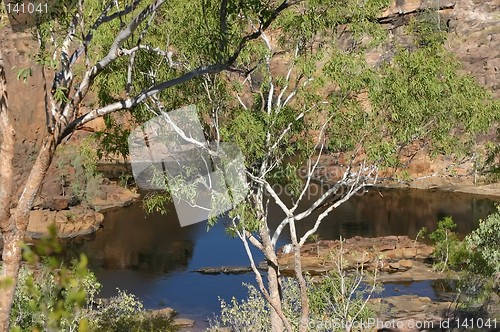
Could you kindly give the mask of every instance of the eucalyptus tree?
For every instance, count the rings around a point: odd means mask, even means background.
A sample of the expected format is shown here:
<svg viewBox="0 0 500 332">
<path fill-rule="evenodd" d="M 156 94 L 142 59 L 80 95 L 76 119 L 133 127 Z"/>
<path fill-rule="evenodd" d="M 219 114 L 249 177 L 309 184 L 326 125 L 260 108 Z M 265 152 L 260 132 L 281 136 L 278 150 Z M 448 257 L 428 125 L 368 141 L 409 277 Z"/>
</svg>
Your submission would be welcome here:
<svg viewBox="0 0 500 332">
<path fill-rule="evenodd" d="M 382 41 L 382 32 L 375 19 L 380 10 L 388 4 L 384 1 L 367 1 L 363 7 L 353 0 L 331 5 L 329 1 L 312 1 L 299 4 L 276 20 L 272 31 L 263 32 L 242 51 L 234 66 L 234 71 L 225 75 L 202 77 L 209 108 L 198 110 L 206 116 L 208 138 L 216 143 L 235 142 L 243 154 L 249 190 L 243 201 L 236 202 L 229 213 L 230 223 L 227 228 L 229 233 L 240 238 L 244 246 L 260 289 L 270 306 L 270 320 L 273 331 L 308 331 L 309 305 L 300 256 L 301 249 L 307 240 L 333 210 L 353 196 L 376 182 L 378 166 L 356 163 L 353 157 L 338 174 L 338 181 L 319 195 L 312 197 L 309 191 L 321 157 L 328 143 L 326 131 L 335 129 L 348 136 L 352 127 L 331 128 L 333 119 L 344 112 L 355 112 L 359 107 L 357 97 L 366 87 L 373 74 L 363 59 L 363 50 Z M 277 254 L 278 238 L 288 230 L 294 255 L 294 271 L 300 287 L 301 318 L 299 323 L 290 320 L 283 310 L 280 292 L 280 272 Z M 217 212 L 228 210 L 218 198 L 217 185 L 207 177 L 188 184 L 182 179 L 179 187 L 174 176 L 168 178 L 169 189 L 182 198 L 193 208 L 201 208 L 196 200 L 200 183 L 209 189 L 214 197 L 209 225 L 217 221 Z M 215 159 L 224 157 L 216 144 L 207 145 L 205 141 L 196 140 L 191 131 L 182 129 L 183 120 L 176 117 L 178 122 L 167 114 L 155 113 L 165 118 L 164 125 L 171 126 L 185 145 L 200 148 L 198 155 L 211 156 Z M 267 263 L 266 282 L 254 259 L 251 245 L 261 251 Z M 161 210 L 161 204 L 170 196 L 156 193 L 146 201 L 147 208 Z M 276 204 L 285 216 L 273 230 L 269 204 Z M 339 39 L 347 33 L 353 41 L 353 46 L 347 51 L 338 45 Z M 158 111 L 165 110 L 170 105 L 168 100 L 155 99 L 150 108 Z M 253 32 L 258 32 L 259 22 L 254 17 L 244 17 L 245 23 Z M 297 230 L 298 223 L 308 228 L 302 235 Z M 292 200 L 286 198 L 278 187 L 285 188 Z M 350 71 L 338 68 L 352 63 Z M 370 36 L 372 40 L 366 44 L 361 41 Z M 306 223 L 306 218 L 314 218 L 312 224 Z M 167 165 L 159 171 L 170 172 Z M 216 163 L 202 162 L 217 168 Z M 164 142 L 171 144 L 171 137 Z"/>
<path fill-rule="evenodd" d="M 378 166 L 400 166 L 398 154 L 404 146 L 423 139 L 433 153 L 468 153 L 476 133 L 486 131 L 499 116 L 498 105 L 486 90 L 476 85 L 470 77 L 458 73 L 459 64 L 444 48 L 444 33 L 422 16 L 408 27 L 413 42 L 396 46 L 396 54 L 390 62 L 379 64 L 378 68 L 368 67 L 364 52 L 383 43 L 386 32 L 377 24 L 377 14 L 388 4 L 384 1 L 366 1 L 362 7 L 356 1 L 346 1 L 336 4 L 320 1 L 309 1 L 298 5 L 275 22 L 275 30 L 263 33 L 242 52 L 231 74 L 202 77 L 209 109 L 205 109 L 207 122 L 206 137 L 219 142 L 236 142 L 244 155 L 249 191 L 244 201 L 232 206 L 228 231 L 243 242 L 259 287 L 270 306 L 271 324 L 275 331 L 307 330 L 309 314 L 308 298 L 300 258 L 300 250 L 309 236 L 313 235 L 330 212 L 355 194 L 376 183 Z M 277 256 L 277 240 L 283 232 L 289 233 L 294 260 L 294 270 L 300 286 L 301 322 L 292 322 L 283 310 L 280 295 L 280 274 Z M 308 197 L 311 182 L 325 148 L 338 152 L 351 152 L 351 157 L 338 175 L 338 181 L 318 196 Z M 251 245 L 263 252 L 267 265 L 267 284 L 252 255 Z M 269 206 L 273 203 L 282 211 L 284 217 L 273 230 Z M 150 209 L 157 209 L 169 197 L 155 194 L 147 204 Z M 187 142 L 210 151 L 218 159 L 217 150 L 191 137 Z M 165 100 L 157 100 L 152 109 L 166 109 Z M 194 187 L 184 191 L 187 201 L 194 198 Z M 468 134 L 458 138 L 452 132 L 459 127 Z M 286 188 L 291 200 L 279 194 L 279 185 Z M 225 211 L 216 199 L 213 212 Z M 246 18 L 248 26 L 254 29 L 258 26 L 251 18 Z M 365 102 L 358 96 L 367 94 L 369 107 L 362 107 Z M 297 225 L 306 227 L 305 233 L 298 232 Z M 313 219 L 312 225 L 304 220 L 308 217 Z M 167 124 L 177 128 L 174 122 L 169 120 Z M 210 224 L 217 221 L 215 212 Z"/>
<path fill-rule="evenodd" d="M 0 331 L 9 331 L 9 316 L 21 260 L 20 243 L 23 239 L 28 225 L 29 214 L 58 145 L 62 144 L 76 130 L 92 120 L 119 111 L 141 112 L 140 105 L 153 96 L 161 97 L 179 93 L 179 103 L 189 91 L 190 83 L 207 74 L 213 74 L 232 69 L 235 62 L 250 41 L 260 37 L 282 13 L 297 4 L 300 0 L 268 1 L 203 1 L 199 3 L 188 1 L 140 0 L 118 1 L 54 1 L 35 19 L 34 34 L 40 44 L 34 58 L 46 75 L 51 71 L 54 75 L 52 87 L 46 91 L 46 108 L 38 110 L 46 113 L 47 122 L 41 145 L 28 177 L 22 182 L 23 192 L 18 198 L 13 189 L 15 142 L 15 137 L 23 134 L 14 132 L 12 122 L 15 115 L 10 113 L 7 95 L 8 85 L 6 79 L 4 61 L 0 61 L 0 106 L 2 145 L 0 156 L 2 171 L 0 175 L 0 229 L 4 244 L 2 256 L 3 263 L 2 274 L 3 286 L 0 302 Z M 88 109 L 81 108 L 90 93 L 98 95 L 98 104 Z M 257 29 L 250 30 L 246 28 L 245 17 L 253 17 Z M 150 72 L 151 61 L 162 61 L 156 72 Z M 169 91 L 184 83 L 183 91 Z"/>
</svg>

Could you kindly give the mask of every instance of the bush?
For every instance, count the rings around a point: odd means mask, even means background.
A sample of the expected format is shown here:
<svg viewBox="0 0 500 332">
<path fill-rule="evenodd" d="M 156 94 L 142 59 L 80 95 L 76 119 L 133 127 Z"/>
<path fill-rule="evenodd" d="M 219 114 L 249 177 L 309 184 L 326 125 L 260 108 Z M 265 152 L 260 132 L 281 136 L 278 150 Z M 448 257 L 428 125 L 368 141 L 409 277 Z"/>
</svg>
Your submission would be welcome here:
<svg viewBox="0 0 500 332">
<path fill-rule="evenodd" d="M 219 316 L 210 321 L 210 328 L 206 331 L 211 332 L 216 332 L 222 327 L 230 327 L 235 331 L 271 331 L 271 323 L 269 314 L 270 310 L 269 305 L 262 295 L 253 285 L 247 284 L 242 284 L 249 289 L 247 298 L 239 302 L 234 296 L 229 304 L 224 300 L 219 298 L 221 306 L 221 312 Z"/>
<path fill-rule="evenodd" d="M 438 269 L 442 272 L 451 268 L 456 268 L 466 263 L 467 255 L 464 244 L 459 240 L 454 230 L 456 226 L 451 217 L 446 217 L 438 222 L 438 226 L 436 230 L 428 236 L 434 243 L 435 249 L 432 257 L 435 259 L 434 268 Z"/>
<path fill-rule="evenodd" d="M 310 278 L 307 278 L 311 312 L 310 317 L 310 325 L 316 332 L 329 331 L 345 331 L 348 323 L 357 322 L 373 317 L 375 312 L 366 300 L 366 295 L 371 295 L 371 287 L 366 287 L 358 281 L 364 277 L 357 273 L 350 275 L 344 274 L 340 276 L 335 271 L 326 275 L 317 283 L 313 283 Z M 240 332 L 261 331 L 271 331 L 270 306 L 260 292 L 252 285 L 244 284 L 248 289 L 248 296 L 240 302 L 234 298 L 228 303 L 221 299 L 221 312 L 219 316 L 211 320 L 208 332 L 215 332 L 224 327 L 230 327 L 232 331 Z M 283 278 L 281 282 L 282 286 L 282 309 L 294 329 L 298 331 L 300 320 L 301 310 L 300 293 L 298 283 L 294 278 Z M 351 293 L 351 288 L 344 288 L 348 293 L 339 292 L 341 284 L 353 286 L 359 291 Z M 349 310 L 341 313 L 340 306 L 349 302 Z"/>
<path fill-rule="evenodd" d="M 468 251 L 472 255 L 470 267 L 474 272 L 485 275 L 498 274 L 500 273 L 500 206 L 496 206 L 498 211 L 490 215 L 484 220 L 480 220 L 478 228 L 466 237 L 464 241 Z"/>
<path fill-rule="evenodd" d="M 84 276 L 79 275 L 78 267 L 74 264 L 69 270 L 54 270 L 45 265 L 38 266 L 34 270 L 25 265 L 21 269 L 11 313 L 11 325 L 13 331 L 78 331 L 81 323 L 89 317 L 89 310 L 92 306 L 91 301 L 97 293 L 101 286 L 91 272 Z M 61 277 L 65 278 L 67 282 L 62 281 Z"/>
<path fill-rule="evenodd" d="M 500 274 L 500 206 L 499 211 L 490 215 L 484 220 L 480 220 L 478 228 L 470 234 L 465 237 L 464 241 L 459 241 L 453 230 L 456 226 L 450 217 L 444 219 L 438 223 L 438 229 L 429 236 L 435 243 L 434 258 L 439 262 L 434 265 L 442 270 L 449 268 L 460 269 L 459 278 L 456 291 L 461 295 L 457 304 L 461 309 L 471 310 L 478 305 L 482 306 L 487 303 L 494 292 L 498 293 L 499 287 L 498 283 Z"/>
<path fill-rule="evenodd" d="M 149 316 L 143 309 L 143 304 L 139 301 L 135 295 L 128 293 L 124 291 L 118 290 L 118 295 L 113 297 L 106 301 L 100 300 L 96 308 L 93 312 L 94 325 L 92 329 L 96 331 L 107 332 L 119 332 L 123 331 L 136 332 L 156 331 L 161 332 L 175 331 L 171 326 L 172 321 L 170 317 Z"/>
<path fill-rule="evenodd" d="M 63 195 L 70 195 L 74 203 L 83 203 L 87 205 L 91 205 L 92 200 L 97 197 L 103 180 L 102 175 L 97 172 L 97 164 L 99 160 L 96 142 L 93 137 L 89 137 L 82 140 L 82 142 L 75 146 L 63 146 L 58 149 L 56 162 L 56 166 L 61 182 L 61 190 Z"/>
</svg>

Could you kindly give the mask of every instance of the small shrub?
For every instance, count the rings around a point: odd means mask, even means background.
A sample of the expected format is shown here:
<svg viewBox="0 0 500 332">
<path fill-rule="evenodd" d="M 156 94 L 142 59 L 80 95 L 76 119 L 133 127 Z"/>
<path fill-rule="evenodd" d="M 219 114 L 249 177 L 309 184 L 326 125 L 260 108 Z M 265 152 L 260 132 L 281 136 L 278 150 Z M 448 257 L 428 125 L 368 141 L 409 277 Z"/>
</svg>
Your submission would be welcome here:
<svg viewBox="0 0 500 332">
<path fill-rule="evenodd" d="M 119 332 L 125 331 L 136 332 L 162 332 L 175 331 L 170 317 L 152 317 L 146 314 L 140 301 L 135 296 L 124 291 L 118 290 L 118 294 L 106 301 L 95 299 L 101 287 L 94 274 L 89 271 L 84 278 L 78 276 L 74 266 L 66 276 L 74 288 L 61 288 L 53 270 L 44 265 L 34 270 L 25 265 L 21 270 L 11 315 L 11 321 L 12 331 L 86 331 Z M 80 290 L 83 297 L 78 301 L 74 301 L 76 288 Z"/>
<path fill-rule="evenodd" d="M 436 246 L 434 257 L 440 262 L 434 265 L 442 270 L 448 268 L 460 268 L 459 279 L 457 283 L 457 291 L 460 295 L 457 299 L 456 308 L 467 311 L 474 310 L 479 304 L 481 308 L 488 303 L 492 294 L 499 291 L 498 279 L 500 275 L 500 206 L 499 211 L 490 215 L 484 220 L 480 220 L 479 227 L 465 238 L 462 242 L 458 240 L 453 230 L 456 226 L 450 218 L 446 218 L 439 222 L 437 230 L 430 235 Z"/>
<path fill-rule="evenodd" d="M 435 250 L 433 254 L 435 261 L 434 268 L 443 272 L 448 269 L 457 267 L 465 263 L 467 254 L 464 244 L 459 240 L 454 230 L 456 226 L 451 217 L 446 217 L 438 222 L 438 226 L 436 230 L 429 235 L 429 237 L 433 242 L 435 246 Z"/>
<path fill-rule="evenodd" d="M 210 332 L 214 332 L 218 331 L 220 327 L 231 327 L 235 332 L 254 331 L 271 331 L 271 323 L 269 314 L 270 310 L 269 305 L 258 290 L 253 285 L 247 284 L 243 284 L 248 290 L 247 298 L 239 302 L 234 296 L 229 304 L 224 300 L 219 298 L 221 306 L 221 311 L 219 316 L 214 318 L 210 323 L 211 327 L 206 331 Z"/>
<path fill-rule="evenodd" d="M 100 187 L 103 179 L 101 174 L 97 173 L 97 163 L 99 159 L 97 152 L 96 141 L 91 137 L 85 139 L 77 146 L 64 146 L 58 149 L 56 167 L 58 170 L 61 181 L 61 190 L 63 195 L 66 195 L 66 189 L 67 187 L 74 203 L 80 202 L 90 206 L 92 201 L 99 193 Z"/>
<path fill-rule="evenodd" d="M 97 293 L 101 286 L 97 281 L 93 273 L 84 273 L 81 261 L 75 261 L 69 269 L 62 267 L 56 270 L 52 269 L 48 264 L 42 264 L 33 269 L 25 265 L 21 269 L 11 314 L 11 321 L 12 331 L 78 331 L 81 325 L 87 324 L 92 300 Z"/>
</svg>

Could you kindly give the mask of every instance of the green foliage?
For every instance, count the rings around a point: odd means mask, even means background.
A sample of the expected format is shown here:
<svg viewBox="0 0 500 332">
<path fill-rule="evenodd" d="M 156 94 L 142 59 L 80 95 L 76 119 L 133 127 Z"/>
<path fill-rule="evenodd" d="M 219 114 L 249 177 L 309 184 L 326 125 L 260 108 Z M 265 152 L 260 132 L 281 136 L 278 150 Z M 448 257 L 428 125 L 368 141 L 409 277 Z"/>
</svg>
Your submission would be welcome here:
<svg viewBox="0 0 500 332">
<path fill-rule="evenodd" d="M 442 271 L 449 268 L 457 270 L 459 276 L 456 286 L 456 290 L 459 295 L 457 299 L 457 308 L 467 311 L 474 310 L 478 305 L 483 306 L 487 304 L 492 295 L 500 291 L 498 278 L 500 269 L 500 212 L 496 212 L 487 217 L 485 221 L 481 220 L 478 228 L 466 237 L 462 242 L 458 240 L 453 230 L 456 226 L 448 216 L 438 223 L 438 229 L 429 235 L 434 242 L 435 246 L 434 256 L 437 262 L 434 266 Z"/>
<path fill-rule="evenodd" d="M 18 72 L 16 76 L 17 80 L 21 80 L 22 79 L 24 83 L 26 83 L 28 79 L 28 78 L 32 76 L 32 68 L 18 68 Z M 12 69 L 16 69 L 15 65 Z"/>
<path fill-rule="evenodd" d="M 306 243 L 318 243 L 320 241 L 321 237 L 319 234 L 315 233 L 316 234 L 312 234 L 307 238 Z"/>
<path fill-rule="evenodd" d="M 465 247 L 461 241 L 457 237 L 456 233 L 453 231 L 456 227 L 456 226 L 451 217 L 446 217 L 438 222 L 438 228 L 428 236 L 434 242 L 435 248 L 433 255 L 435 262 L 434 267 L 442 271 L 451 268 L 455 268 L 463 264 L 466 256 L 466 252 Z"/>
<path fill-rule="evenodd" d="M 251 165 L 251 162 L 258 160 L 264 156 L 265 154 L 266 122 L 262 114 L 258 112 L 249 112 L 242 110 L 236 110 L 233 114 L 233 116 L 230 124 L 229 124 L 220 131 L 223 138 L 231 138 L 240 148 L 247 162 Z"/>
<path fill-rule="evenodd" d="M 7 277 L 3 277 L 1 278 L 0 279 L 0 291 L 3 287 L 4 288 L 8 287 L 13 284 L 11 283 L 13 282 L 12 278 Z M 4 267 L 1 267 L 0 265 L 0 269 Z"/>
<path fill-rule="evenodd" d="M 372 136 L 382 143 L 389 137 L 393 147 L 403 146 L 417 139 L 427 139 L 432 153 L 464 155 L 470 152 L 474 144 L 475 134 L 487 131 L 495 120 L 499 120 L 500 110 L 500 103 L 492 98 L 491 93 L 477 84 L 471 76 L 459 73 L 460 64 L 444 47 L 444 32 L 436 27 L 436 21 L 430 20 L 428 14 L 412 22 L 408 29 L 414 40 L 414 45 L 399 48 L 391 64 L 387 63 L 380 68 L 381 78 L 373 81 L 369 90 L 371 102 L 376 108 L 371 124 L 380 129 L 374 131 L 380 133 L 380 137 Z M 373 160 L 382 157 L 376 153 L 382 146 L 368 151 Z M 383 149 L 388 156 L 394 155 L 399 149 Z M 459 137 L 451 133 L 458 127 L 465 133 Z"/>
<path fill-rule="evenodd" d="M 105 130 L 95 132 L 95 137 L 98 143 L 97 151 L 97 155 L 99 158 L 111 156 L 116 156 L 120 157 L 124 159 L 128 156 L 128 138 L 130 134 L 130 130 L 118 124 L 115 119 L 111 116 L 104 116 Z"/>
<path fill-rule="evenodd" d="M 375 316 L 376 312 L 372 306 L 366 304 L 366 295 L 372 295 L 372 286 L 367 275 L 363 275 L 359 273 L 349 275 L 346 271 L 336 272 L 331 272 L 317 283 L 312 284 L 308 297 L 310 301 L 310 307 L 315 316 L 324 318 L 326 314 L 332 315 L 340 321 L 347 324 L 362 321 L 366 321 L 370 318 Z M 365 279 L 365 283 L 360 283 L 361 279 Z"/>
<path fill-rule="evenodd" d="M 464 259 L 463 269 L 460 274 L 460 278 L 457 284 L 457 290 L 461 296 L 458 304 L 460 308 L 467 310 L 474 308 L 478 305 L 482 306 L 487 305 L 492 295 L 496 293 L 498 297 L 500 289 L 499 279 L 500 273 L 500 211 L 491 214 L 484 220 L 480 220 L 479 227 L 470 234 L 465 237 L 464 244 L 467 254 Z"/>
<path fill-rule="evenodd" d="M 500 272 L 500 211 L 490 215 L 484 220 L 480 220 L 479 227 L 470 234 L 465 237 L 464 241 L 458 240 L 456 233 L 453 231 L 456 226 L 451 217 L 447 217 L 438 222 L 438 228 L 428 236 L 435 243 L 435 250 L 433 255 L 437 262 L 435 267 L 444 270 L 450 268 L 461 268 L 477 275 L 482 275 L 487 277 Z"/>
<path fill-rule="evenodd" d="M 142 303 L 133 295 L 120 290 L 118 290 L 118 295 L 113 297 L 106 301 L 100 301 L 97 307 L 95 318 L 100 322 L 98 325 L 100 331 L 121 331 L 132 324 L 136 320 L 136 316 L 140 314 L 143 308 Z"/>
<path fill-rule="evenodd" d="M 300 39 L 307 43 L 313 42 L 315 37 L 327 37 L 327 42 L 331 42 L 331 35 L 336 33 L 335 29 L 339 26 L 346 24 L 347 31 L 351 33 L 356 42 L 360 42 L 365 37 L 369 36 L 372 43 L 365 45 L 366 47 L 373 46 L 383 40 L 385 35 L 382 31 L 380 25 L 376 23 L 375 19 L 381 10 L 389 5 L 389 1 L 385 0 L 371 0 L 365 1 L 360 5 L 358 1 L 346 0 L 336 1 L 334 5 L 330 1 L 324 0 L 312 0 L 303 3 L 297 11 L 291 11 L 282 16 L 280 23 L 283 27 L 285 33 L 281 37 L 283 42 Z"/>
<path fill-rule="evenodd" d="M 172 200 L 170 196 L 167 192 L 150 192 L 143 198 L 143 206 L 147 213 L 149 214 L 154 212 L 159 213 L 163 215 L 167 213 L 168 211 L 165 205 Z"/>
<path fill-rule="evenodd" d="M 248 289 L 248 293 L 247 298 L 240 301 L 233 297 L 230 303 L 226 303 L 223 299 L 219 299 L 221 304 L 221 312 L 219 317 L 215 317 L 213 321 L 211 321 L 211 327 L 208 331 L 214 332 L 225 326 L 230 327 L 236 331 L 269 331 L 271 326 L 269 311 L 269 305 L 260 292 L 252 285 L 248 284 L 244 284 Z"/>
<path fill-rule="evenodd" d="M 92 201 L 99 193 L 100 186 L 102 181 L 102 175 L 98 174 L 97 169 L 97 163 L 99 159 L 96 147 L 96 142 L 91 136 L 82 140 L 80 144 L 76 146 L 61 146 L 57 151 L 56 167 L 61 180 L 61 190 L 63 195 L 71 194 L 74 201 L 90 205 Z M 65 193 L 68 186 L 69 193 Z"/>
<path fill-rule="evenodd" d="M 498 140 L 500 137 L 500 130 L 497 128 L 497 139 L 492 142 L 488 142 L 485 146 L 486 151 L 484 161 L 485 162 L 479 163 L 479 171 L 486 176 L 487 180 L 494 182 L 498 182 L 500 179 L 500 144 L 498 144 Z"/>
<path fill-rule="evenodd" d="M 470 234 L 466 236 L 465 241 L 467 249 L 472 257 L 469 268 L 477 273 L 482 274 L 487 276 L 496 273 L 500 273 L 500 206 L 497 206 L 498 211 L 490 215 L 484 220 L 480 220 L 479 227 Z"/>
<path fill-rule="evenodd" d="M 9 22 L 5 6 L 0 6 L 0 29 L 3 29 Z"/>
<path fill-rule="evenodd" d="M 33 248 L 24 246 L 23 257 L 31 266 L 31 270 L 27 265 L 22 268 L 18 282 L 11 314 L 11 325 L 13 331 L 50 331 L 73 330 L 85 331 L 88 323 L 87 318 L 81 314 L 84 307 L 89 305 L 87 299 L 93 299 L 100 286 L 93 275 L 87 270 L 87 258 L 82 254 L 78 260 L 73 261 L 69 267 L 64 266 L 61 262 L 62 247 L 58 241 L 55 227 L 53 224 L 49 229 L 49 235 Z"/>
<path fill-rule="evenodd" d="M 256 232 L 259 230 L 261 223 L 261 219 L 259 219 L 257 211 L 251 204 L 246 204 L 244 203 L 237 206 L 229 212 L 229 217 L 233 218 L 237 217 L 240 221 L 236 226 L 239 231 L 242 231 L 243 229 L 247 230 L 251 232 Z M 226 228 L 226 232 L 231 236 L 235 237 L 237 234 L 236 230 L 234 226 L 230 226 Z"/>
</svg>

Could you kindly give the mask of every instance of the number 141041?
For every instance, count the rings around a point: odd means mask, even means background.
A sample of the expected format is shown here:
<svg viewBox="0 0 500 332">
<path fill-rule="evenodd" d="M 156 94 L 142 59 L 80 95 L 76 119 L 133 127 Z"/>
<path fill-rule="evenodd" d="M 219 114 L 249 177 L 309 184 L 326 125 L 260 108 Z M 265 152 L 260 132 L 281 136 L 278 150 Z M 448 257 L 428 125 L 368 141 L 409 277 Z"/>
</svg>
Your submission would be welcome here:
<svg viewBox="0 0 500 332">
<path fill-rule="evenodd" d="M 497 329 L 497 327 L 500 327 L 500 324 L 496 324 L 499 323 L 496 318 L 490 319 L 492 318 L 461 318 L 463 319 L 457 318 L 456 320 L 455 318 L 455 323 L 456 327 L 466 329 L 486 329 L 484 328 L 491 329 Z"/>
<path fill-rule="evenodd" d="M 48 3 L 34 2 L 27 1 L 29 2 L 7 2 L 6 5 L 7 14 L 13 15 L 26 14 L 44 14 L 48 13 Z"/>
</svg>

